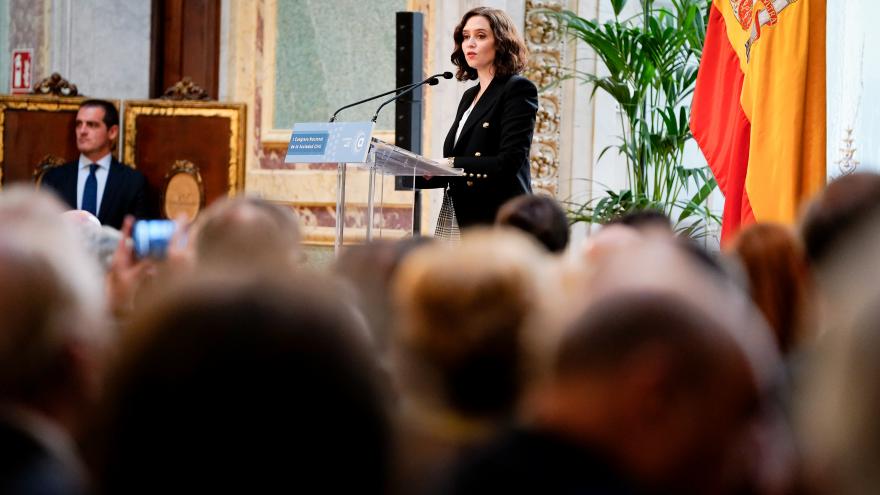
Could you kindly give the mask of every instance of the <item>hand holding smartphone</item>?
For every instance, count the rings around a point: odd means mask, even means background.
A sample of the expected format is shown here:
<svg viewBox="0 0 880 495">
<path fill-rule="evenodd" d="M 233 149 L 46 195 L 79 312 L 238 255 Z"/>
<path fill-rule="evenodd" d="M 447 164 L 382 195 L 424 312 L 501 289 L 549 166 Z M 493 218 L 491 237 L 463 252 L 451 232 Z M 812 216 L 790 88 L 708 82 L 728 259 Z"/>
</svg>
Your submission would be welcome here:
<svg viewBox="0 0 880 495">
<path fill-rule="evenodd" d="M 169 245 L 176 230 L 177 226 L 175 222 L 170 220 L 139 220 L 135 222 L 132 232 L 132 241 L 136 258 L 140 259 L 149 258 L 161 260 L 166 258 L 168 251 Z"/>
</svg>

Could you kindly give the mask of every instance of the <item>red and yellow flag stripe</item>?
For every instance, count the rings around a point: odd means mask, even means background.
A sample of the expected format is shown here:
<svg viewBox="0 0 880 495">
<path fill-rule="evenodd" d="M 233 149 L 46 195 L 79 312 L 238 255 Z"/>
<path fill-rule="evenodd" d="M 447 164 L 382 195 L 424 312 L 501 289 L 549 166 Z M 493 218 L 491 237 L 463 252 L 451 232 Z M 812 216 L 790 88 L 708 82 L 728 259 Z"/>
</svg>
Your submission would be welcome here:
<svg viewBox="0 0 880 495">
<path fill-rule="evenodd" d="M 725 200 L 721 240 L 727 241 L 742 225 L 758 221 L 793 222 L 798 214 L 801 203 L 824 186 L 826 129 L 825 88 L 825 0 L 714 0 L 692 107 L 691 129 L 717 179 Z"/>
</svg>

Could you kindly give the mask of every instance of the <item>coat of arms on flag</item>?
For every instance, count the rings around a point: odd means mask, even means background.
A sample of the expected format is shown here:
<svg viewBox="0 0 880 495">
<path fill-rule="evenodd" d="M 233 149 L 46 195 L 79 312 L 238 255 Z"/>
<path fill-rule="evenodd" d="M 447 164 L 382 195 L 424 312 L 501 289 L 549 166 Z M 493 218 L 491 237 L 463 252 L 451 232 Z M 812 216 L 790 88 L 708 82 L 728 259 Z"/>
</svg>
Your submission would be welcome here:
<svg viewBox="0 0 880 495">
<path fill-rule="evenodd" d="M 790 5 L 798 0 L 730 0 L 733 15 L 739 23 L 742 28 L 750 33 L 749 39 L 746 43 L 746 56 L 748 61 L 752 45 L 760 38 L 762 26 L 767 25 L 771 26 L 777 23 L 781 12 Z"/>
</svg>

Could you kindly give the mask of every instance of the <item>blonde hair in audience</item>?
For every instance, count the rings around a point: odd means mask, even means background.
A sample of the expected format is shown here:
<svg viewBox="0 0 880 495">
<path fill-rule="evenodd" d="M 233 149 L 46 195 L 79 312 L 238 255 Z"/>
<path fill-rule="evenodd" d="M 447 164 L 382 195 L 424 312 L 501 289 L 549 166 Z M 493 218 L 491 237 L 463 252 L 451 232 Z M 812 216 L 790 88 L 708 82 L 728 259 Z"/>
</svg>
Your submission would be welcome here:
<svg viewBox="0 0 880 495">
<path fill-rule="evenodd" d="M 528 334 L 540 304 L 539 274 L 545 256 L 537 245 L 523 234 L 506 229 L 466 231 L 460 244 L 439 243 L 416 250 L 402 263 L 395 281 L 393 296 L 399 311 L 399 341 L 404 351 L 429 378 L 429 383 L 441 383 L 439 393 L 450 408 L 468 414 L 491 416 L 507 414 L 511 410 L 534 363 L 526 354 Z M 474 377 L 478 370 L 483 372 L 482 376 Z"/>
</svg>

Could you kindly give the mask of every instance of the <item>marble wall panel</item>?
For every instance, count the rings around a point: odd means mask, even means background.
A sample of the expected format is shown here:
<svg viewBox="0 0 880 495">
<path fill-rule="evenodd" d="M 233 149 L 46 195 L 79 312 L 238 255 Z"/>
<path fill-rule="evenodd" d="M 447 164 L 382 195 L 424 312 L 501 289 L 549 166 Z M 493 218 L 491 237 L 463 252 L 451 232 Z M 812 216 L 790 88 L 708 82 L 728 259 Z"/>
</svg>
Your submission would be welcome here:
<svg viewBox="0 0 880 495">
<path fill-rule="evenodd" d="M 7 92 L 9 87 L 9 51 L 16 48 L 30 48 L 34 50 L 34 83 L 56 71 L 77 85 L 81 93 L 110 98 L 147 98 L 149 89 L 150 32 L 150 3 L 139 0 L 0 0 L 0 92 Z"/>
<path fill-rule="evenodd" d="M 10 51 L 9 42 L 10 24 L 9 7 L 10 0 L 0 0 L 0 93 L 9 93 L 10 61 Z"/>
<path fill-rule="evenodd" d="M 406 0 L 339 0 L 332 2 L 321 0 L 277 0 L 277 35 L 275 65 L 275 95 L 273 128 L 289 130 L 296 121 L 324 121 L 340 106 L 365 97 L 383 92 L 395 86 L 395 37 L 394 12 L 406 10 Z M 369 120 L 377 105 L 367 104 L 346 111 L 341 120 Z M 378 122 L 377 129 L 393 129 L 393 109 L 390 104 L 383 112 Z"/>
<path fill-rule="evenodd" d="M 62 73 L 69 81 L 76 83 L 83 94 L 111 98 L 146 99 L 149 95 L 151 2 L 138 0 L 54 0 L 55 11 L 69 10 L 69 16 L 62 15 L 53 24 L 53 33 L 60 33 L 52 39 L 53 51 L 52 70 L 68 69 Z"/>
</svg>

